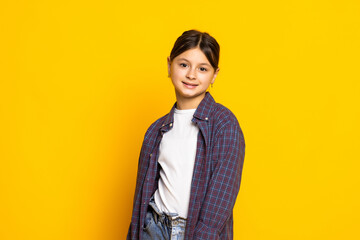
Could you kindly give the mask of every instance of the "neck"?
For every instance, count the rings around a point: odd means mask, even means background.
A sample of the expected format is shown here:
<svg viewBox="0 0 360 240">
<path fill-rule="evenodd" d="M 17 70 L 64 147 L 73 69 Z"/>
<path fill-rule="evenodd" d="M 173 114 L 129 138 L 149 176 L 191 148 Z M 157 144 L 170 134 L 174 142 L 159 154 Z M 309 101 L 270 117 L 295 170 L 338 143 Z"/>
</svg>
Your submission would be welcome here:
<svg viewBox="0 0 360 240">
<path fill-rule="evenodd" d="M 180 110 L 193 109 L 197 108 L 200 103 L 205 96 L 205 93 L 202 94 L 193 98 L 188 98 L 180 96 L 177 92 L 176 95 L 177 101 L 176 108 Z"/>
</svg>

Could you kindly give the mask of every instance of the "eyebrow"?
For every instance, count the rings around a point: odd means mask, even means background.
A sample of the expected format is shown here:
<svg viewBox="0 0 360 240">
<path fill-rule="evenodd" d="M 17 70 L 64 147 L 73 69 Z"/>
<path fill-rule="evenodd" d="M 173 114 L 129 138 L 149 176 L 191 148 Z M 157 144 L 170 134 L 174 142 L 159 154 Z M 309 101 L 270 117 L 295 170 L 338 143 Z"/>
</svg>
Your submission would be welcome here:
<svg viewBox="0 0 360 240">
<path fill-rule="evenodd" d="M 185 58 L 180 58 L 178 59 L 179 61 L 182 60 L 189 62 L 190 61 Z M 206 65 L 210 67 L 210 64 L 206 63 L 201 63 L 198 65 Z"/>
</svg>

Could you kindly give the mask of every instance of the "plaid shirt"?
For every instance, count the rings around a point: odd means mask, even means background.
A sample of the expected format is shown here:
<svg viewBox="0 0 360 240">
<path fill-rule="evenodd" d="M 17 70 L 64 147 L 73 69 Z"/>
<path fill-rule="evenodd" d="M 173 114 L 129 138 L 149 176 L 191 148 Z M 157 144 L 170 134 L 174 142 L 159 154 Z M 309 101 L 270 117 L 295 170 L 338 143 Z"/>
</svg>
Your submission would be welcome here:
<svg viewBox="0 0 360 240">
<path fill-rule="evenodd" d="M 205 96 L 196 109 L 192 120 L 199 128 L 196 155 L 191 187 L 190 200 L 185 235 L 185 240 L 198 239 L 210 240 L 221 239 L 233 239 L 233 209 L 240 185 L 245 149 L 245 144 L 243 134 L 235 115 L 228 109 L 214 100 L 210 93 L 206 92 Z M 145 135 L 139 158 L 137 178 L 133 206 L 133 213 L 127 239 L 142 239 L 142 228 L 150 199 L 158 187 L 160 166 L 157 161 L 159 154 L 159 147 L 163 134 L 171 129 L 174 115 L 175 103 L 170 112 L 153 123 L 148 129 Z"/>
</svg>

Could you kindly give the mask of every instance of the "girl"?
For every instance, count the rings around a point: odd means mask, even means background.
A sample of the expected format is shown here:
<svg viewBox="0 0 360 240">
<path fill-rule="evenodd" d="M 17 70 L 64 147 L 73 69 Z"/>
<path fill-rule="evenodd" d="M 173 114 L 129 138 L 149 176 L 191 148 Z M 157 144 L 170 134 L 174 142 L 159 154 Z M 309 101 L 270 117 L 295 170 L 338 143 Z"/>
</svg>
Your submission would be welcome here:
<svg viewBox="0 0 360 240">
<path fill-rule="evenodd" d="M 160 118 L 151 125 L 146 132 L 139 157 L 138 170 L 132 217 L 127 239 L 155 240 L 172 239 L 203 239 L 233 239 L 233 208 L 239 190 L 243 163 L 245 146 L 243 134 L 236 118 L 230 110 L 215 101 L 207 90 L 214 82 L 219 70 L 219 45 L 215 39 L 207 33 L 191 30 L 183 33 L 176 41 L 168 59 L 168 72 L 175 89 L 176 101 L 168 114 Z"/>
</svg>

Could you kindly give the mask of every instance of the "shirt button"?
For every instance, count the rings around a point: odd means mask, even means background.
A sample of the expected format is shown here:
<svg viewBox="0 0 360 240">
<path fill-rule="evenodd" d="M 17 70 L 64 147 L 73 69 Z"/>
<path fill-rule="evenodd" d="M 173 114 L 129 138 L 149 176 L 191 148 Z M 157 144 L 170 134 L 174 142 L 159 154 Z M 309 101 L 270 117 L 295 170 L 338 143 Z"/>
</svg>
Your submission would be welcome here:
<svg viewBox="0 0 360 240">
<path fill-rule="evenodd" d="M 172 125 L 172 123 L 170 123 L 170 128 Z"/>
<path fill-rule="evenodd" d="M 207 121 L 208 119 L 206 116 L 205 120 Z"/>
<path fill-rule="evenodd" d="M 166 125 L 164 124 L 162 124 L 162 127 Z"/>
</svg>

